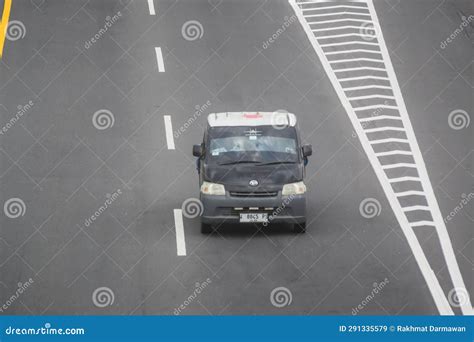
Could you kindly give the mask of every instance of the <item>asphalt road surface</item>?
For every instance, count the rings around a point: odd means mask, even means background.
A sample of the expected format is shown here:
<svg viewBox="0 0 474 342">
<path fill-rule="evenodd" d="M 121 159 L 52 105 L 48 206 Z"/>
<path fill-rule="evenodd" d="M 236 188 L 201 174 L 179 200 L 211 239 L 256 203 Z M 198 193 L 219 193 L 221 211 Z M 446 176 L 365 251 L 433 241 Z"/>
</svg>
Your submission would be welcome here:
<svg viewBox="0 0 474 342">
<path fill-rule="evenodd" d="M 8 30 L 0 66 L 0 225 L 0 314 L 189 314 L 212 315 L 257 314 L 369 314 L 376 315 L 439 314 L 437 306 L 377 177 L 321 62 L 288 1 L 280 0 L 145 0 L 115 1 L 13 0 Z M 411 121 L 466 287 L 466 296 L 473 292 L 473 241 L 472 102 L 473 11 L 468 0 L 378 1 L 373 2 Z M 304 142 L 312 144 L 314 152 L 307 167 L 308 225 L 306 234 L 295 235 L 285 226 L 253 227 L 223 225 L 217 233 L 208 236 L 200 234 L 199 218 L 183 217 L 179 210 L 186 199 L 199 197 L 198 179 L 190 147 L 201 141 L 207 113 L 229 111 L 272 111 L 284 109 L 297 115 Z M 428 226 L 414 231 L 455 313 L 461 314 L 436 232 Z M 370 198 L 376 213 L 364 213 L 361 203 Z"/>
</svg>

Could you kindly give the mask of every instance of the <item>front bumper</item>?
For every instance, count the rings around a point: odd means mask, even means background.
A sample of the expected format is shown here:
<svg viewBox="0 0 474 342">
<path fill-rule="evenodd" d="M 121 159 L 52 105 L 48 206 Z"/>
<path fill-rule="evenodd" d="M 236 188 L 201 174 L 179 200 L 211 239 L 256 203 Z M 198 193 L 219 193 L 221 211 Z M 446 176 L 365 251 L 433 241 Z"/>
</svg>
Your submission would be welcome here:
<svg viewBox="0 0 474 342">
<path fill-rule="evenodd" d="M 200 199 L 203 204 L 203 212 L 201 219 L 202 223 L 217 225 L 225 222 L 234 223 L 240 223 L 240 213 L 268 213 L 269 218 L 268 223 L 304 223 L 306 220 L 306 199 L 305 194 L 300 195 L 282 196 L 280 190 L 276 196 L 262 197 L 237 197 L 231 196 L 227 191 L 225 196 L 217 196 L 200 194 Z"/>
</svg>

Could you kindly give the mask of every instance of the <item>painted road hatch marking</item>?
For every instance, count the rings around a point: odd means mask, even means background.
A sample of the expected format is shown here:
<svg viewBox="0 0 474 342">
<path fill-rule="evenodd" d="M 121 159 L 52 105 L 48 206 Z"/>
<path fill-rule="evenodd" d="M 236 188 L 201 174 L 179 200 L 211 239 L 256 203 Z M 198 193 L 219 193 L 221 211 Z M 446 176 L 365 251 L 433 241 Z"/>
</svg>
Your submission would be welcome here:
<svg viewBox="0 0 474 342">
<path fill-rule="evenodd" d="M 322 64 L 334 88 L 348 115 L 410 246 L 438 309 L 441 314 L 450 315 L 454 313 L 441 286 L 428 261 L 414 232 L 413 227 L 432 226 L 437 232 L 443 253 L 457 296 L 463 297 L 467 292 L 440 209 L 433 190 L 420 149 L 417 142 L 385 42 L 372 0 L 322 0 L 308 1 L 288 0 L 291 5 Z M 418 210 L 428 211 L 433 219 L 429 221 L 422 218 L 408 220 L 407 213 Z M 414 187 L 398 193 L 394 187 L 399 183 L 414 181 L 421 185 L 421 189 Z M 461 306 L 461 312 L 466 315 L 473 314 L 472 304 L 468 298 Z M 416 171 L 417 176 L 401 177 L 389 173 L 396 169 L 404 171 Z M 409 197 L 420 197 L 422 202 L 408 205 L 402 199 Z M 380 157 L 392 155 L 393 159 L 389 164 L 382 164 Z M 352 91 L 359 92 L 355 98 L 348 95 Z M 391 91 L 394 96 L 385 97 L 387 89 Z M 411 156 L 413 162 L 409 163 L 402 159 Z M 371 136 L 380 133 L 385 134 L 383 138 Z M 400 132 L 405 134 L 405 140 L 399 137 Z M 384 75 L 376 74 L 384 71 Z M 371 110 L 373 115 L 367 116 Z M 367 129 L 369 123 L 372 127 Z"/>
</svg>

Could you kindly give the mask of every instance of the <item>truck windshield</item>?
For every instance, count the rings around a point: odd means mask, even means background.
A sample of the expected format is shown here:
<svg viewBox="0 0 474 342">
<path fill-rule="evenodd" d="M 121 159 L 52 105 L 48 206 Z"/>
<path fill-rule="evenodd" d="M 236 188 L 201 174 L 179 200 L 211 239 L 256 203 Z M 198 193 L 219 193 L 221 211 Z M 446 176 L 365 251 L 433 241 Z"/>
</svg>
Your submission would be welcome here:
<svg viewBox="0 0 474 342">
<path fill-rule="evenodd" d="M 287 127 L 282 129 L 278 129 L 271 126 L 245 127 L 239 126 L 237 127 L 214 127 L 210 128 L 209 141 L 207 152 L 210 159 L 220 164 L 248 163 L 246 164 L 259 163 L 298 162 L 299 160 L 296 132 L 295 127 Z"/>
</svg>

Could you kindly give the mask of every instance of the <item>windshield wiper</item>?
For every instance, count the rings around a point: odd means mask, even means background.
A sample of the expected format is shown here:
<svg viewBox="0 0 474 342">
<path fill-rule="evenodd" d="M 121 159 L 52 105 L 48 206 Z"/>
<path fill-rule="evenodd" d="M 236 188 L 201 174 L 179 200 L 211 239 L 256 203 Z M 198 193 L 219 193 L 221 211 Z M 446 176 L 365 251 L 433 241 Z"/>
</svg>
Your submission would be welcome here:
<svg viewBox="0 0 474 342">
<path fill-rule="evenodd" d="M 297 162 L 287 161 L 272 161 L 274 162 L 258 163 L 257 167 L 258 166 L 267 165 L 284 164 L 294 164 Z"/>
<path fill-rule="evenodd" d="M 259 161 L 249 160 L 239 160 L 230 162 L 223 163 L 219 163 L 219 165 L 230 165 L 239 164 L 254 163 L 258 164 L 260 163 Z"/>
</svg>

